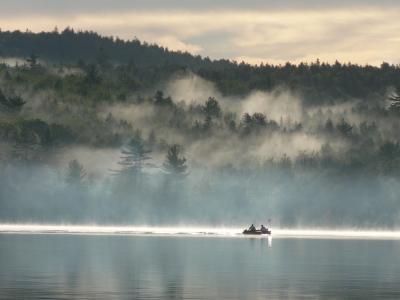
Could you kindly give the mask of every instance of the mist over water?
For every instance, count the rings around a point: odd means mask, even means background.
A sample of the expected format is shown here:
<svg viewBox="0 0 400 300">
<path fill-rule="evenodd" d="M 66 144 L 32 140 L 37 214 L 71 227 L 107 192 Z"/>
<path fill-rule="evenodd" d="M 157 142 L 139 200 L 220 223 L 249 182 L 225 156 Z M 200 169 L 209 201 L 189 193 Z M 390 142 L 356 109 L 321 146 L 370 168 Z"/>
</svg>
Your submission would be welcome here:
<svg viewBox="0 0 400 300">
<path fill-rule="evenodd" d="M 400 190 L 398 167 L 400 153 L 397 132 L 399 121 L 381 98 L 364 100 L 356 99 L 313 105 L 297 91 L 280 86 L 268 91 L 254 90 L 244 95 L 228 95 L 220 91 L 216 84 L 191 72 L 179 72 L 147 90 L 125 95 L 118 101 L 93 103 L 82 107 L 85 96 L 58 92 L 50 88 L 44 89 L 26 88 L 16 85 L 12 94 L 5 74 L 0 81 L 0 88 L 5 89 L 5 96 L 20 94 L 27 102 L 17 114 L 0 112 L 4 119 L 2 140 L 0 144 L 0 223 L 77 224 L 171 226 L 184 225 L 237 227 L 252 224 L 266 224 L 270 218 L 276 228 L 305 228 L 385 230 L 394 230 L 400 228 L 400 205 L 398 201 Z M 43 66 L 42 72 L 59 80 L 87 80 L 84 69 Z M 168 150 L 176 143 L 179 150 L 177 158 L 183 160 L 184 171 L 179 175 L 165 169 Z M 124 166 L 127 145 L 132 141 L 141 146 L 142 158 L 130 159 L 131 174 L 125 173 Z M 15 67 L 4 67 L 9 76 L 30 71 Z M 10 138 L 11 134 L 7 126 L 16 126 L 16 142 Z M 56 136 L 51 130 L 63 136 L 62 140 L 52 141 Z M 77 136 L 67 143 L 68 133 Z M 26 118 L 26 122 L 18 123 L 19 118 Z M 95 85 L 84 88 L 99 88 Z"/>
<path fill-rule="evenodd" d="M 182 224 L 224 226 L 233 226 L 249 224 L 266 224 L 269 218 L 276 227 L 303 227 L 387 229 L 397 228 L 399 219 L 397 199 L 399 184 L 393 181 L 388 182 L 379 178 L 335 179 L 320 178 L 318 174 L 305 173 L 300 177 L 280 171 L 260 175 L 241 171 L 192 173 L 182 181 L 171 183 L 166 181 L 162 174 L 148 174 L 146 183 L 139 187 L 119 185 L 106 179 L 82 187 L 72 186 L 64 181 L 65 175 L 49 167 L 38 167 L 24 168 L 6 167 L 3 184 L 5 188 L 1 189 L 1 201 L 2 209 L 0 213 L 1 222 L 34 223 L 121 224 L 150 225 L 177 225 Z M 24 182 L 23 187 L 15 182 Z"/>
<path fill-rule="evenodd" d="M 348 230 L 338 230 L 298 229 L 281 229 L 273 227 L 268 227 L 273 233 L 270 235 L 250 236 L 242 235 L 243 227 L 195 227 L 184 225 L 174 227 L 160 226 L 162 227 L 146 226 L 110 226 L 105 225 L 101 226 L 92 224 L 91 225 L 43 224 L 0 224 L 0 233 L 7 234 L 65 234 L 88 235 L 125 235 L 140 236 L 201 237 L 210 238 L 208 237 L 244 238 L 248 238 L 252 239 L 256 238 L 267 239 L 270 247 L 272 244 L 272 238 L 277 239 L 288 238 L 311 239 L 358 239 L 381 240 L 395 240 L 400 239 L 400 231 L 396 231 Z"/>
</svg>

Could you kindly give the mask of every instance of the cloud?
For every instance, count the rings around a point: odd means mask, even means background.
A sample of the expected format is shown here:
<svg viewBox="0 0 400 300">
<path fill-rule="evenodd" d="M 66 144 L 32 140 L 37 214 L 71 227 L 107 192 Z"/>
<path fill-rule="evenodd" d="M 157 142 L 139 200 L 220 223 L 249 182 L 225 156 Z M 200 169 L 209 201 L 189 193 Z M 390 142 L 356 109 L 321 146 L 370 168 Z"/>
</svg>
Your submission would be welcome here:
<svg viewBox="0 0 400 300">
<path fill-rule="evenodd" d="M 184 101 L 187 105 L 194 104 L 202 104 L 210 97 L 215 97 L 220 100 L 222 96 L 213 83 L 202 78 L 194 74 L 190 74 L 171 80 L 167 83 L 164 91 L 167 95 L 172 97 L 176 101 Z"/>
<path fill-rule="evenodd" d="M 365 7 L 374 8 L 391 8 L 400 6 L 398 0 L 333 0 L 329 1 L 313 0 L 286 0 L 282 1 L 268 0 L 250 0 L 246 1 L 238 0 L 206 0 L 198 1 L 176 0 L 139 0 L 135 1 L 129 0 L 87 0 L 83 1 L 77 0 L 37 0 L 33 1 L 19 0 L 1 0 L 2 8 L 0 12 L 0 16 L 15 15 L 23 15 L 27 12 L 32 15 L 37 15 L 50 14 L 58 16 L 67 15 L 75 15 L 78 13 L 91 13 L 95 14 L 104 13 L 123 13 L 127 11 L 152 11 L 159 10 L 166 11 L 183 10 L 195 12 L 237 10 L 246 10 L 250 8 L 256 11 L 264 10 L 271 11 L 281 10 L 316 9 L 331 9 L 344 8 L 344 9 Z"/>
<path fill-rule="evenodd" d="M 241 101 L 241 113 L 248 113 L 253 114 L 257 112 L 261 112 L 266 114 L 268 118 L 278 121 L 282 118 L 284 120 L 289 120 L 292 122 L 296 121 L 298 122 L 302 121 L 302 110 L 301 101 L 299 98 L 287 91 L 281 92 L 275 92 L 271 93 L 260 91 L 254 91 L 247 97 Z"/>
<path fill-rule="evenodd" d="M 180 51 L 188 52 L 193 54 L 197 54 L 201 52 L 202 48 L 200 45 L 193 44 L 184 42 L 175 36 L 171 35 L 162 35 L 160 36 L 152 34 L 142 34 L 141 37 L 142 40 L 149 41 L 168 48 L 169 50 Z"/>
<path fill-rule="evenodd" d="M 245 97 L 223 96 L 213 83 L 193 74 L 189 74 L 184 76 L 170 80 L 166 85 L 164 91 L 166 95 L 171 96 L 176 102 L 184 101 L 187 105 L 194 104 L 204 104 L 209 97 L 215 97 L 224 111 L 228 111 L 236 113 L 240 116 L 246 113 L 252 114 L 258 112 L 266 114 L 269 119 L 280 121 L 281 118 L 286 121 L 288 120 L 301 122 L 303 113 L 301 99 L 288 91 L 278 89 L 272 92 L 259 91 L 255 90 Z"/>
</svg>

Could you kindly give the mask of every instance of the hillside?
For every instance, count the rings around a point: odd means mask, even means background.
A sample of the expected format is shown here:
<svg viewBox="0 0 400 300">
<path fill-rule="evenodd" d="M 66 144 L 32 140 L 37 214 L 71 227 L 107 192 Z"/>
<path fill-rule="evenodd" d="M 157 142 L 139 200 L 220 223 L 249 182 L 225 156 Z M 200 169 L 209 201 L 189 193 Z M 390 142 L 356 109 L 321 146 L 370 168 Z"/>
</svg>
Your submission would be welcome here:
<svg viewBox="0 0 400 300">
<path fill-rule="evenodd" d="M 187 69 L 216 84 L 220 91 L 227 95 L 245 95 L 255 89 L 269 91 L 281 86 L 301 94 L 309 104 L 313 104 L 343 101 L 353 98 L 374 99 L 385 94 L 388 88 L 400 88 L 400 67 L 383 63 L 380 67 L 355 65 L 350 63 L 343 64 L 338 62 L 332 65 L 319 62 L 307 63 L 296 65 L 288 64 L 276 66 L 267 64 L 259 66 L 253 66 L 243 63 L 233 62 L 225 59 L 215 60 L 180 52 L 174 52 L 157 45 L 150 45 L 139 40 L 125 41 L 117 38 L 101 36 L 93 32 L 76 32 L 71 29 L 67 28 L 61 32 L 56 31 L 37 33 L 14 31 L 0 31 L 0 57 L 20 57 L 25 58 L 33 54 L 43 60 L 61 64 L 76 65 L 83 62 L 87 64 L 96 63 L 130 64 L 136 67 L 138 72 L 145 74 L 149 72 L 148 68 L 165 69 Z"/>
<path fill-rule="evenodd" d="M 311 64 L 275 66 L 270 65 L 254 66 L 226 61 L 212 61 L 184 53 L 177 53 L 136 41 L 127 42 L 102 37 L 94 33 L 66 30 L 61 33 L 0 32 L 0 47 L 3 57 L 22 58 L 18 65 L 0 64 L 0 221 L 31 220 L 35 222 L 101 222 L 172 223 L 195 220 L 200 223 L 243 222 L 252 218 L 264 218 L 266 210 L 284 226 L 348 226 L 390 228 L 399 227 L 400 125 L 399 67 L 386 64 L 377 67 L 338 63 L 330 65 L 317 61 Z"/>
</svg>

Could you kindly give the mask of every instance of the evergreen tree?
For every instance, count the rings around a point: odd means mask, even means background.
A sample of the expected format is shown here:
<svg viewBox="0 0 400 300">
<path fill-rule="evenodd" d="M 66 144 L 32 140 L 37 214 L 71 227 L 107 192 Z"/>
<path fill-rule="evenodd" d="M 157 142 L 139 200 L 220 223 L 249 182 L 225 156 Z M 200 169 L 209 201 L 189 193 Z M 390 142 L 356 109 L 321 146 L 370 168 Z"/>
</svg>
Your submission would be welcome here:
<svg viewBox="0 0 400 300">
<path fill-rule="evenodd" d="M 151 158 L 149 154 L 151 151 L 146 148 L 140 136 L 132 139 L 122 148 L 121 152 L 122 154 L 121 159 L 118 163 L 123 168 L 116 173 L 127 177 L 131 179 L 136 180 L 142 175 L 143 167 L 151 165 L 147 163 Z"/>
<path fill-rule="evenodd" d="M 221 110 L 220 106 L 218 102 L 215 98 L 211 97 L 209 97 L 205 104 L 203 108 L 203 110 L 206 116 L 212 118 L 219 118 L 221 115 Z"/>
<path fill-rule="evenodd" d="M 69 184 L 78 186 L 82 186 L 85 178 L 87 174 L 82 164 L 80 164 L 78 160 L 77 161 L 76 159 L 69 162 L 68 167 L 66 180 Z"/>
<path fill-rule="evenodd" d="M 352 126 L 344 120 L 344 117 L 338 125 L 337 123 L 337 128 L 338 130 L 342 135 L 347 137 L 351 135 L 353 127 L 354 126 Z"/>
<path fill-rule="evenodd" d="M 164 95 L 162 91 L 157 91 L 154 97 L 154 104 L 158 105 L 159 106 L 172 106 L 173 104 L 172 99 L 169 97 L 164 98 Z"/>
<path fill-rule="evenodd" d="M 253 114 L 251 119 L 252 127 L 253 127 L 258 131 L 260 131 L 260 129 L 264 128 L 268 125 L 267 124 L 266 116 L 262 113 L 257 112 Z"/>
<path fill-rule="evenodd" d="M 328 134 L 332 134 L 334 130 L 334 126 L 332 120 L 330 119 L 328 119 L 325 124 L 324 128 L 325 132 L 330 133 Z"/>
<path fill-rule="evenodd" d="M 185 177 L 187 174 L 187 169 L 186 158 L 182 156 L 181 155 L 181 149 L 178 144 L 177 146 L 176 144 L 171 146 L 168 150 L 165 162 L 164 162 L 163 166 L 166 173 L 172 175 L 176 177 Z"/>
<path fill-rule="evenodd" d="M 252 117 L 253 122 L 257 125 L 262 126 L 266 126 L 266 116 L 262 113 L 254 113 Z"/>
</svg>

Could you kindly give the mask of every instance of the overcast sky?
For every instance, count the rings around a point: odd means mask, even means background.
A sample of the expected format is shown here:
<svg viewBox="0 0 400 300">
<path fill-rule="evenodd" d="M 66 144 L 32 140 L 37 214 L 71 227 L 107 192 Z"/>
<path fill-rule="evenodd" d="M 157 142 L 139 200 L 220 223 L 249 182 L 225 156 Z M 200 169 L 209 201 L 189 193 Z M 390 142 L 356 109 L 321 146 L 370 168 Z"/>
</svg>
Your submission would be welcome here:
<svg viewBox="0 0 400 300">
<path fill-rule="evenodd" d="M 336 60 L 378 65 L 383 61 L 400 64 L 400 1 L 386 0 L 320 0 L 279 0 L 218 0 L 147 0 L 143 1 L 123 0 L 0 0 L 0 26 L 2 30 L 29 29 L 33 31 L 52 30 L 56 25 L 60 29 L 69 26 L 76 29 L 93 30 L 105 35 L 118 36 L 125 39 L 137 38 L 150 42 L 154 42 L 175 50 L 183 50 L 213 58 L 226 58 L 253 63 L 267 62 L 276 63 L 322 60 L 332 62 Z"/>
</svg>

